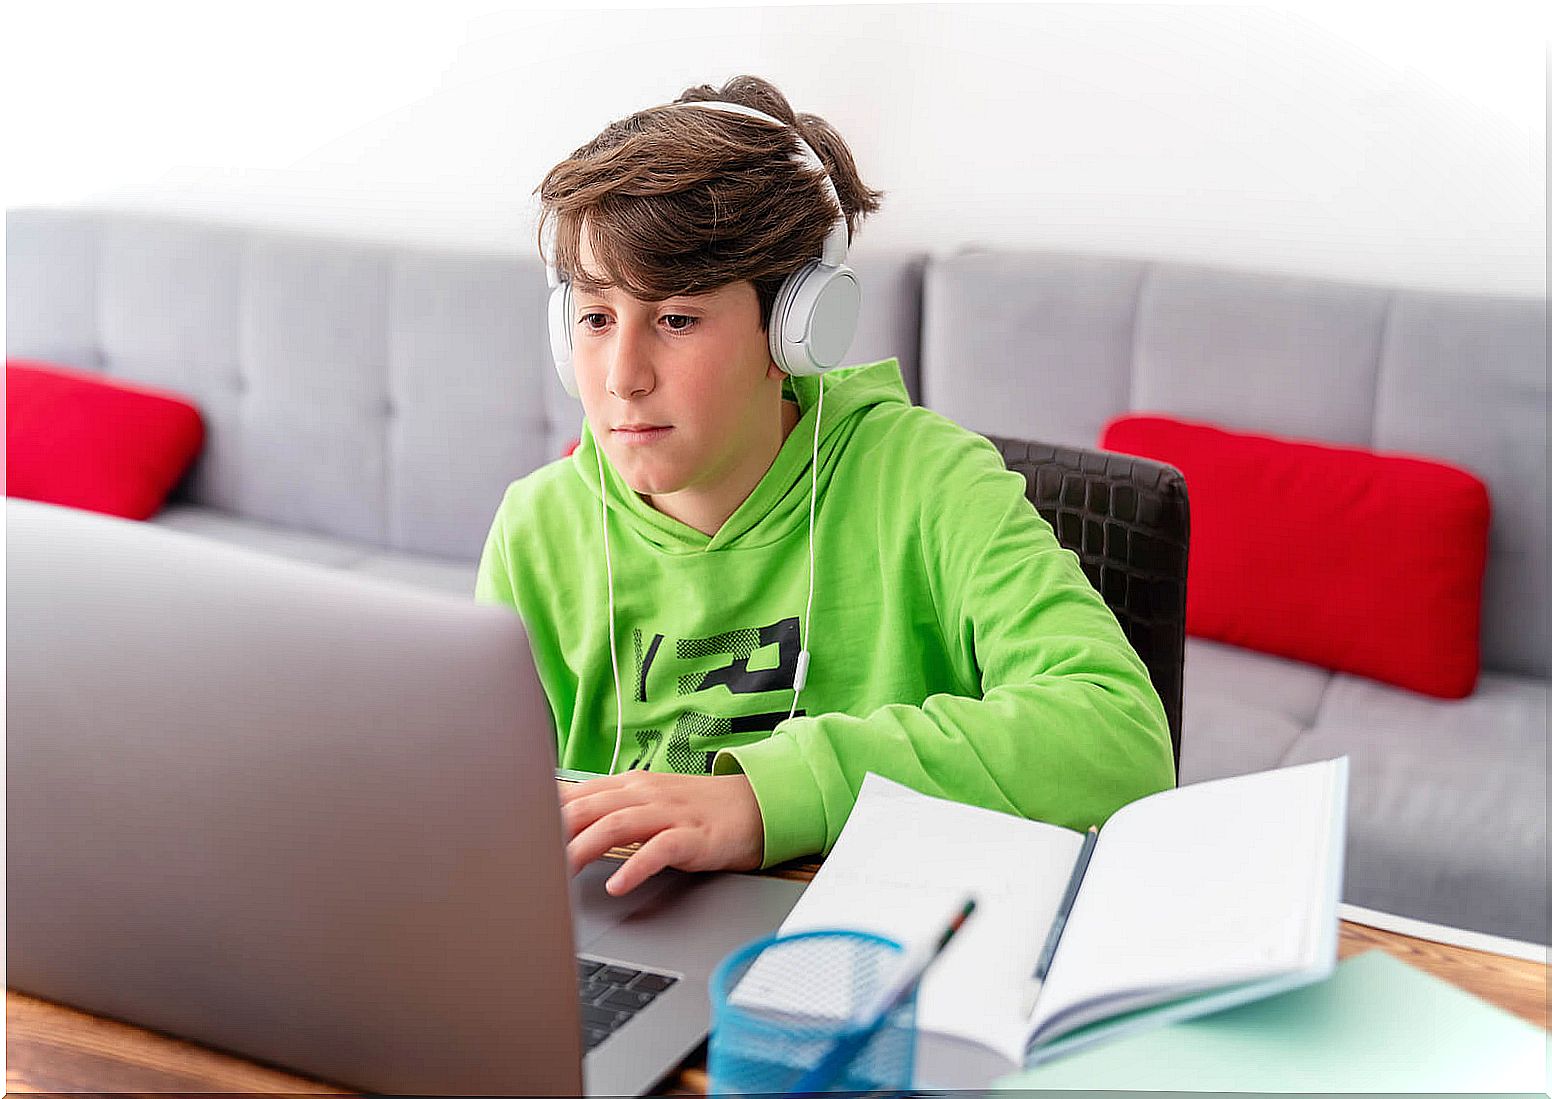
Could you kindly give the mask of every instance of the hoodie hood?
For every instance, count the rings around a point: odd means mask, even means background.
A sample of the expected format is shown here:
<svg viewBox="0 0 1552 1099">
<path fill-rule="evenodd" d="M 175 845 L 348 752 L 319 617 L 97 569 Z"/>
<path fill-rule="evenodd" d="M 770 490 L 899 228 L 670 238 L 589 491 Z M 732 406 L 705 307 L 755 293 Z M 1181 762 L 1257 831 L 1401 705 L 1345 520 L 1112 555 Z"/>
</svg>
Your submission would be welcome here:
<svg viewBox="0 0 1552 1099">
<path fill-rule="evenodd" d="M 783 381 L 783 397 L 797 402 L 802 416 L 782 444 L 774 462 L 750 494 L 712 537 L 655 509 L 627 485 L 604 453 L 603 458 L 604 486 L 610 513 L 627 531 L 659 551 L 672 554 L 697 553 L 768 545 L 807 525 L 816 415 L 819 419 L 819 507 L 850 436 L 873 407 L 888 404 L 911 404 L 896 357 L 874 363 L 838 369 L 817 377 L 789 377 Z M 584 417 L 580 444 L 572 455 L 572 468 L 596 499 L 599 492 L 597 444 Z M 821 383 L 824 397 L 822 410 L 818 407 Z"/>
</svg>

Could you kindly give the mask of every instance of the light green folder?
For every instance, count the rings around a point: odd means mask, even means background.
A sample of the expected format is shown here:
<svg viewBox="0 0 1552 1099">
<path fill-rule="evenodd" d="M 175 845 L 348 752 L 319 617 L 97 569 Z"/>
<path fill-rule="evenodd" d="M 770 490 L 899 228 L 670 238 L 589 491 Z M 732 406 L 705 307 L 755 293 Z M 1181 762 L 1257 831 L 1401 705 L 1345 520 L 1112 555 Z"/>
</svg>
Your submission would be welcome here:
<svg viewBox="0 0 1552 1099">
<path fill-rule="evenodd" d="M 1347 1092 L 1546 1092 L 1552 1047 L 1546 1032 L 1375 949 L 1340 964 L 1330 979 L 1271 998 L 1105 1044 L 999 1080 L 993 1088 L 1155 1091 Z"/>
</svg>

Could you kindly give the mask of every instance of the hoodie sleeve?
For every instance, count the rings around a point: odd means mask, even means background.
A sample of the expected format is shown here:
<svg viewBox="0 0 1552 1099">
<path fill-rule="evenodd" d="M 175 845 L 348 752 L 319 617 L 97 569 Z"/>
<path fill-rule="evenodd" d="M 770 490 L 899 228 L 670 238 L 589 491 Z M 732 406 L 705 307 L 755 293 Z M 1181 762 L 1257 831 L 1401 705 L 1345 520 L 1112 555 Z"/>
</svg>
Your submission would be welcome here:
<svg viewBox="0 0 1552 1099">
<path fill-rule="evenodd" d="M 941 487 L 921 500 L 917 523 L 945 644 L 979 672 L 980 698 L 936 693 L 918 705 L 891 704 L 865 716 L 831 713 L 789 719 L 763 741 L 722 751 L 714 761 L 714 774 L 745 772 L 762 809 L 766 867 L 800 855 L 829 851 L 842 830 L 866 772 L 872 771 L 929 794 L 1078 829 L 1101 823 L 1120 806 L 1175 784 L 1171 744 L 1161 700 L 1112 613 L 1084 575 L 1076 555 L 1060 546 L 1051 528 L 1025 498 L 1023 476 L 1007 470 L 992 444 L 976 437 L 945 449 L 953 456 L 915 481 Z"/>
<path fill-rule="evenodd" d="M 517 603 L 508 556 L 508 539 L 507 518 L 512 491 L 509 487 L 493 519 L 477 568 L 474 595 L 475 601 L 483 603 L 502 603 L 516 608 Z"/>
</svg>

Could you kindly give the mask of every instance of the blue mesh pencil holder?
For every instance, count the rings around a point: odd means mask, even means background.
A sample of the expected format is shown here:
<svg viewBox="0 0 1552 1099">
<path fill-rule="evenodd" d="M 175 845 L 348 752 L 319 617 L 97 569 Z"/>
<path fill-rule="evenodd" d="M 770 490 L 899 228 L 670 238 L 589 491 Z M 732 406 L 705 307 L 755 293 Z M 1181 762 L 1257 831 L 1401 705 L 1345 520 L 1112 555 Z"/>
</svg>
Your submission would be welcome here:
<svg viewBox="0 0 1552 1099">
<path fill-rule="evenodd" d="M 865 932 L 834 930 L 771 937 L 748 944 L 721 961 L 711 979 L 712 1028 L 708 1054 L 708 1093 L 722 1095 L 778 1095 L 787 1093 L 854 1025 L 853 1017 L 891 980 L 906 957 L 900 943 Z M 916 996 L 913 991 L 828 1089 L 854 1092 L 906 1090 L 911 1086 L 914 1065 Z"/>
</svg>

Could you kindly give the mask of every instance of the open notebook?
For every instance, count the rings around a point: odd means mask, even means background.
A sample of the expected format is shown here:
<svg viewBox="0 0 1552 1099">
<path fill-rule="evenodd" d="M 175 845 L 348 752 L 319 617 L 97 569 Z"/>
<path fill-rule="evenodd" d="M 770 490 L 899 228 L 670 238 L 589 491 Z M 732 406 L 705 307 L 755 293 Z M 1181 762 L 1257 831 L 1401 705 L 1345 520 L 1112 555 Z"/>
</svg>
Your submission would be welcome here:
<svg viewBox="0 0 1552 1099">
<path fill-rule="evenodd" d="M 1104 825 L 1033 1013 L 1023 1013 L 1024 992 L 1083 843 L 1083 833 L 924 795 L 870 773 L 840 838 L 780 931 L 787 933 L 825 927 L 860 928 L 915 946 L 941 928 L 952 906 L 967 892 L 977 897 L 979 909 L 925 978 L 919 993 L 916 1086 L 931 1089 L 972 1087 L 1120 1034 L 1214 1011 L 1322 979 L 1334 970 L 1346 816 L 1347 762 L 1344 758 L 1170 789 L 1124 806 Z"/>
</svg>

